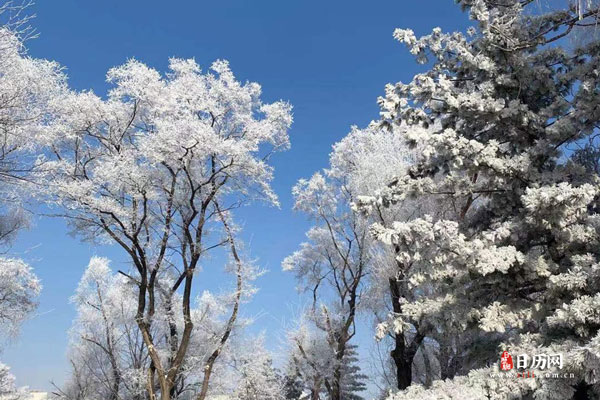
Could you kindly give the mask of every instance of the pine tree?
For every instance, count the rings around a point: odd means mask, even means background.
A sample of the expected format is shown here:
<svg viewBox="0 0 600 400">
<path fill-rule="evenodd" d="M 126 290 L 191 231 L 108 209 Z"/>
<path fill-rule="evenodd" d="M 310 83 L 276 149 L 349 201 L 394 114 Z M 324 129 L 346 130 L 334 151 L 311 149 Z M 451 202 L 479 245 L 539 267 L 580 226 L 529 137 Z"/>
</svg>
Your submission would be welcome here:
<svg viewBox="0 0 600 400">
<path fill-rule="evenodd" d="M 323 398 L 333 399 L 336 393 L 332 384 L 339 377 L 339 398 L 346 400 L 361 400 L 360 392 L 366 389 L 366 375 L 362 374 L 356 349 L 357 345 L 349 344 L 345 350 L 343 356 L 339 362 L 339 376 L 337 373 L 338 359 L 336 355 L 336 347 L 331 345 L 327 333 L 315 328 L 310 324 L 302 324 L 297 331 L 289 334 L 290 346 L 290 360 L 288 376 L 294 380 L 293 387 L 301 389 L 300 399 L 306 399 L 317 400 Z"/>
<path fill-rule="evenodd" d="M 576 7 L 540 14 L 533 1 L 460 0 L 460 4 L 478 24 L 466 33 L 444 33 L 438 28 L 418 40 L 411 30 L 396 30 L 395 37 L 408 46 L 418 61 L 431 67 L 406 84 L 389 85 L 381 101 L 383 126 L 407 125 L 406 143 L 423 146 L 422 154 L 410 170 L 374 196 L 361 198 L 359 203 L 367 212 L 408 198 L 453 204 L 454 213 L 395 222 L 392 227 L 376 225 L 371 230 L 379 239 L 395 248 L 399 267 L 413 291 L 421 294 L 414 302 L 403 304 L 402 312 L 391 317 L 381 330 L 402 330 L 415 322 L 432 324 L 440 337 L 476 337 L 479 342 L 501 343 L 494 357 L 477 352 L 483 345 L 467 349 L 471 372 L 451 380 L 434 382 L 430 390 L 414 385 L 392 399 L 494 399 L 534 397 L 538 399 L 598 398 L 600 390 L 594 374 L 600 367 L 600 278 L 600 215 L 596 212 L 600 193 L 600 182 L 596 174 L 578 162 L 569 149 L 592 138 L 600 127 L 600 42 L 592 37 L 579 47 L 570 48 L 567 39 L 573 32 L 598 23 L 599 11 L 595 6 L 582 10 Z M 562 365 L 553 364 L 544 371 L 567 373 L 568 379 L 495 379 L 489 375 L 498 371 L 500 351 L 529 355 L 530 364 L 533 356 L 561 355 Z"/>
<path fill-rule="evenodd" d="M 369 377 L 361 372 L 360 363 L 357 351 L 357 345 L 350 344 L 347 349 L 343 360 L 341 390 L 342 395 L 341 398 L 345 400 L 361 400 L 364 398 L 358 394 L 366 390 L 366 385 L 365 381 Z"/>
<path fill-rule="evenodd" d="M 286 365 L 286 369 L 283 376 L 283 390 L 285 395 L 285 399 L 290 400 L 299 400 L 301 397 L 303 392 L 301 378 L 292 361 Z"/>
</svg>

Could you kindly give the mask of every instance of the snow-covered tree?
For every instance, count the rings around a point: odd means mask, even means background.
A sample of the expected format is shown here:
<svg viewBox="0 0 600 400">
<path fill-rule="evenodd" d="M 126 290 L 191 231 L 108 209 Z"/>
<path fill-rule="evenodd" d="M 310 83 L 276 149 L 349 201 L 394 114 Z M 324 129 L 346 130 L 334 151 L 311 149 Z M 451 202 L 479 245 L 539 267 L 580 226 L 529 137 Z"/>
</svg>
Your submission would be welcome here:
<svg viewBox="0 0 600 400">
<path fill-rule="evenodd" d="M 402 311 L 380 329 L 408 329 L 417 321 L 426 322 L 448 337 L 468 338 L 479 343 L 466 348 L 467 374 L 451 380 L 434 382 L 428 391 L 418 384 L 390 397 L 396 400 L 421 398 L 472 399 L 538 398 L 545 399 L 596 398 L 600 391 L 593 372 L 599 368 L 598 325 L 595 311 L 598 294 L 599 229 L 597 209 L 600 187 L 597 174 L 570 156 L 569 145 L 586 142 L 600 127 L 600 43 L 594 39 L 578 47 L 567 46 L 566 38 L 577 29 L 598 23 L 598 6 L 582 10 L 575 6 L 540 14 L 533 1 L 459 0 L 477 24 L 466 33 L 443 33 L 439 28 L 419 39 L 408 29 L 396 30 L 395 37 L 408 46 L 419 62 L 431 65 L 426 72 L 416 75 L 410 83 L 389 85 L 382 100 L 382 126 L 406 125 L 406 142 L 423 146 L 415 165 L 374 196 L 358 200 L 365 212 L 406 199 L 451 203 L 455 211 L 447 215 L 432 215 L 394 222 L 391 226 L 373 225 L 372 232 L 377 238 L 397 249 L 396 258 L 414 292 L 420 296 L 403 305 Z M 490 373 L 497 372 L 500 352 L 505 349 L 513 353 L 563 355 L 562 371 L 574 374 L 568 379 L 495 379 Z"/>
<path fill-rule="evenodd" d="M 192 283 L 208 250 L 219 246 L 228 246 L 232 255 L 232 271 L 237 281 L 231 318 L 202 370 L 205 376 L 199 399 L 206 397 L 213 366 L 230 335 L 247 280 L 254 270 L 238 251 L 230 210 L 249 200 L 258 199 L 277 205 L 277 198 L 269 186 L 273 171 L 266 161 L 271 153 L 289 147 L 287 132 L 292 120 L 290 106 L 283 102 L 264 104 L 260 102 L 260 85 L 253 83 L 240 84 L 235 78 L 225 61 L 214 62 L 211 72 L 203 73 L 193 60 L 171 59 L 169 73 L 165 76 L 135 60 L 109 71 L 107 79 L 115 85 L 105 101 L 91 92 L 70 93 L 53 104 L 54 121 L 44 134 L 57 142 L 38 163 L 43 166 L 37 175 L 48 201 L 61 206 L 77 233 L 86 239 L 105 239 L 120 246 L 128 255 L 134 268 L 132 273 L 124 272 L 135 285 L 136 320 L 153 364 L 148 371 L 149 389 L 156 379 L 162 399 L 169 399 L 184 365 L 194 330 L 192 318 Z M 160 290 L 156 281 L 168 271 L 173 279 L 171 287 L 164 288 L 168 297 L 181 293 L 180 308 L 166 311 L 168 315 L 180 314 L 184 324 L 180 330 L 172 330 L 170 355 L 160 356 L 152 333 Z"/>
<path fill-rule="evenodd" d="M 144 399 L 146 369 L 148 365 L 148 356 L 142 337 L 135 323 L 135 303 L 128 301 L 135 292 L 132 283 L 123 275 L 114 275 L 107 259 L 93 256 L 71 301 L 77 306 L 77 317 L 70 332 L 71 340 L 69 348 L 69 357 L 73 366 L 70 379 L 59 391 L 64 399 L 91 399 L 95 398 L 112 399 Z"/>
<path fill-rule="evenodd" d="M 0 333 L 6 336 L 14 335 L 18 330 L 22 322 L 34 311 L 37 306 L 37 298 L 41 289 L 41 285 L 38 279 L 33 272 L 30 266 L 19 259 L 0 257 Z"/>
<path fill-rule="evenodd" d="M 15 192 L 16 187 L 14 183 L 22 176 L 24 165 L 20 160 L 32 141 L 28 137 L 35 122 L 35 116 L 39 112 L 37 99 L 42 90 L 38 91 L 37 83 L 42 84 L 48 80 L 44 78 L 44 73 L 48 71 L 44 62 L 31 59 L 24 55 L 22 44 L 18 36 L 6 26 L 1 26 L 0 31 L 0 142 L 0 180 L 2 184 L 0 208 L 5 212 L 0 217 L 0 245 L 6 248 L 18 231 L 27 223 L 23 213 L 17 211 L 20 201 Z M 29 266 L 20 260 L 3 256 L 0 259 L 0 329 L 2 334 L 15 333 L 22 322 L 36 307 L 36 298 L 40 290 L 40 284 Z M 8 4 L 3 4 L 0 8 L 0 15 L 8 10 Z"/>
<path fill-rule="evenodd" d="M 355 322 L 357 310 L 363 290 L 363 279 L 367 273 L 368 254 L 367 249 L 369 239 L 366 221 L 362 220 L 348 208 L 350 194 L 344 186 L 331 185 L 323 175 L 317 174 L 308 181 L 302 181 L 293 189 L 297 199 L 296 208 L 304 210 L 316 220 L 317 224 L 307 234 L 309 242 L 303 243 L 301 249 L 284 260 L 284 269 L 295 271 L 305 290 L 310 291 L 314 302 L 311 320 L 326 333 L 334 359 L 331 365 L 333 369 L 333 376 L 330 383 L 332 399 L 341 400 L 342 363 L 351 339 L 355 334 Z M 338 204 L 346 205 L 346 210 L 339 210 Z"/>
<path fill-rule="evenodd" d="M 289 353 L 291 374 L 293 376 L 297 376 L 302 386 L 303 392 L 311 400 L 319 400 L 322 394 L 326 393 L 326 385 L 333 369 L 332 366 L 335 357 L 331 348 L 328 344 L 323 332 L 315 330 L 313 326 L 309 326 L 302 324 L 297 330 L 288 333 L 288 337 L 290 349 Z"/>
<path fill-rule="evenodd" d="M 342 395 L 343 363 L 351 340 L 355 334 L 355 323 L 360 301 L 365 291 L 365 281 L 369 272 L 373 240 L 368 232 L 369 220 L 349 207 L 358 197 L 370 192 L 378 182 L 371 177 L 382 177 L 372 169 L 389 154 L 382 146 L 389 146 L 390 138 L 386 133 L 373 130 L 360 130 L 355 128 L 346 138 L 335 146 L 330 158 L 330 168 L 316 174 L 309 180 L 301 179 L 292 191 L 296 200 L 294 208 L 307 214 L 315 223 L 306 234 L 308 241 L 302 244 L 300 249 L 283 261 L 283 270 L 294 271 L 303 291 L 310 292 L 313 303 L 310 321 L 326 333 L 328 343 L 331 347 L 333 375 L 329 385 L 332 399 L 340 400 Z M 391 167 L 396 166 L 394 162 L 402 157 L 390 160 Z"/>
<path fill-rule="evenodd" d="M 146 399 L 147 393 L 160 389 L 156 383 L 153 389 L 148 388 L 147 375 L 152 365 L 148 350 L 135 321 L 136 303 L 131 301 L 136 289 L 135 284 L 125 275 L 111 271 L 108 259 L 93 256 L 72 299 L 77 308 L 77 316 L 70 334 L 69 356 L 72 365 L 70 378 L 65 385 L 57 389 L 58 397 L 68 400 L 123 399 L 134 400 Z M 227 331 L 233 336 L 239 337 L 247 321 L 238 318 L 231 328 L 231 307 L 236 302 L 234 294 L 215 295 L 205 292 L 192 303 L 191 317 L 194 327 L 187 354 L 171 393 L 173 399 L 189 400 L 204 383 L 203 369 L 222 341 L 223 333 Z M 268 355 L 263 349 L 260 341 L 242 341 L 238 338 L 233 343 L 229 340 L 221 346 L 220 355 L 212 364 L 216 379 L 211 379 L 207 392 L 209 396 L 228 394 L 234 395 L 242 384 L 241 380 L 245 375 L 249 385 L 257 384 L 261 389 L 267 382 L 255 382 L 260 374 L 248 375 L 246 369 L 260 367 L 258 355 L 262 355 L 265 364 L 262 372 L 267 380 L 269 370 L 266 362 Z M 159 295 L 156 301 L 155 320 L 151 331 L 157 353 L 165 359 L 171 358 L 174 332 L 180 332 L 185 324 L 183 317 L 172 311 L 181 307 L 182 297 L 179 293 L 168 293 L 166 289 L 173 285 L 173 277 L 158 275 L 156 283 Z M 235 363 L 243 365 L 237 370 L 230 365 Z"/>
<path fill-rule="evenodd" d="M 304 389 L 303 385 L 302 378 L 297 370 L 293 359 L 289 359 L 286 363 L 284 368 L 282 380 L 283 380 L 283 388 L 284 398 L 288 400 L 300 400 Z"/>
<path fill-rule="evenodd" d="M 286 375 L 297 380 L 294 386 L 302 390 L 302 399 L 306 398 L 316 400 L 323 398 L 332 398 L 334 394 L 333 383 L 339 378 L 339 395 L 341 399 L 362 399 L 359 393 L 366 389 L 365 381 L 367 377 L 361 373 L 360 365 L 357 354 L 355 345 L 348 343 L 343 357 L 340 361 L 337 356 L 337 348 L 332 345 L 332 340 L 328 332 L 314 324 L 312 311 L 305 316 L 296 330 L 288 332 L 289 348 L 289 357 Z M 324 308 L 323 313 L 327 312 Z"/>
<path fill-rule="evenodd" d="M 344 357 L 345 349 L 353 335 L 354 323 L 358 306 L 374 311 L 377 322 L 385 322 L 389 313 L 400 313 L 402 299 L 409 300 L 413 297 L 403 277 L 395 266 L 394 251 L 373 240 L 368 228 L 374 221 L 386 227 L 396 220 L 405 220 L 423 214 L 424 210 L 433 208 L 429 202 L 416 202 L 408 200 L 392 205 L 376 204 L 376 210 L 370 215 L 361 214 L 353 205 L 366 195 L 386 186 L 398 175 L 412 166 L 418 149 L 409 149 L 404 139 L 405 127 L 400 125 L 388 130 L 378 128 L 374 122 L 366 129 L 353 128 L 347 136 L 333 147 L 329 168 L 307 180 L 302 180 L 293 188 L 296 199 L 295 208 L 306 213 L 316 223 L 307 234 L 308 242 L 301 244 L 301 249 L 284 261 L 284 269 L 294 271 L 304 291 L 310 292 L 315 306 L 320 302 L 322 307 L 326 305 L 326 313 L 316 312 L 312 321 L 329 333 L 338 358 Z M 412 363 L 428 328 L 415 322 L 410 331 L 388 331 L 389 335 L 380 335 L 379 339 L 394 341 L 390 353 L 395 365 L 395 385 L 402 389 L 411 384 L 412 376 Z M 447 211 L 435 204 L 435 212 Z"/>
<path fill-rule="evenodd" d="M 341 373 L 342 378 L 340 388 L 341 398 L 351 400 L 363 400 L 361 393 L 366 390 L 366 381 L 368 377 L 367 375 L 363 373 L 360 366 L 361 364 L 357 350 L 357 345 L 351 344 L 346 350 Z"/>
<path fill-rule="evenodd" d="M 232 399 L 241 400 L 285 400 L 284 383 L 273 365 L 272 355 L 264 348 L 264 337 L 258 337 L 249 341 L 243 348 L 242 356 L 234 359 L 234 367 L 239 376 Z"/>
<path fill-rule="evenodd" d="M 46 122 L 45 116 L 48 103 L 62 90 L 64 79 L 56 63 L 32 58 L 27 55 L 23 42 L 32 32 L 28 25 L 29 17 L 25 16 L 28 3 L 0 1 L 0 246 L 4 254 L 0 257 L 0 342 L 17 334 L 22 323 L 35 310 L 41 286 L 31 267 L 22 260 L 6 255 L 7 250 L 16 234 L 27 225 L 27 218 L 21 207 L 26 200 L 24 192 L 20 191 L 23 181 L 28 177 L 33 161 L 32 152 L 40 143 L 41 137 L 40 133 Z M 27 392 L 14 387 L 14 379 L 5 365 L 0 363 L 0 398 L 8 400 L 26 398 Z"/>
<path fill-rule="evenodd" d="M 23 200 L 23 193 L 19 191 L 20 183 L 26 178 L 32 163 L 31 152 L 40 141 L 40 134 L 45 124 L 44 115 L 49 102 L 62 90 L 64 79 L 56 63 L 27 56 L 20 33 L 26 30 L 25 4 L 0 1 L 0 102 L 0 204 L 0 245 L 4 250 L 10 244 L 16 233 L 26 225 L 27 219 L 24 213 L 19 210 Z M 2 256 L 0 260 L 0 330 L 2 334 L 15 333 L 21 322 L 35 307 L 35 300 L 40 290 L 40 284 L 28 265 L 18 259 Z"/>
<path fill-rule="evenodd" d="M 25 400 L 30 396 L 25 388 L 16 388 L 15 383 L 15 378 L 10 371 L 10 368 L 4 364 L 0 363 L 0 400 Z"/>
</svg>

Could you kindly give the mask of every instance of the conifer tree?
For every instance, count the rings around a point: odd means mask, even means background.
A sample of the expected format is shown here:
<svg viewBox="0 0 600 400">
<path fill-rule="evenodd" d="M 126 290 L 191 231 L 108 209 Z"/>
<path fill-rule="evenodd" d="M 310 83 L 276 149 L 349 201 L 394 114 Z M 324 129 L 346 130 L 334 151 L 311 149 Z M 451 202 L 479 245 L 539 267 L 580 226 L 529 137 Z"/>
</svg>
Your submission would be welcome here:
<svg viewBox="0 0 600 400">
<path fill-rule="evenodd" d="M 583 10 L 577 5 L 540 14 L 533 1 L 460 0 L 460 4 L 477 24 L 466 33 L 443 33 L 438 27 L 429 35 L 418 39 L 411 30 L 396 30 L 395 35 L 428 69 L 406 84 L 389 85 L 381 101 L 383 126 L 407 125 L 406 142 L 424 147 L 415 165 L 373 196 L 363 197 L 358 202 L 366 212 L 410 198 L 452 204 L 455 212 L 395 222 L 392 226 L 373 225 L 372 231 L 379 239 L 395 248 L 399 271 L 419 298 L 403 305 L 401 312 L 392 314 L 381 330 L 400 330 L 425 321 L 447 337 L 475 337 L 480 345 L 467 349 L 470 373 L 450 380 L 434 382 L 429 391 L 415 384 L 392 399 L 485 399 L 526 398 L 532 395 L 540 399 L 598 398 L 600 389 L 594 375 L 600 366 L 599 335 L 600 217 L 597 212 L 600 184 L 596 174 L 573 157 L 570 149 L 596 135 L 600 125 L 600 42 L 592 37 L 574 48 L 568 38 L 576 31 L 598 23 L 599 13 L 596 5 Z M 501 351 L 529 355 L 529 367 L 534 356 L 547 357 L 544 371 L 567 373 L 567 379 L 495 379 Z M 486 342 L 497 350 L 494 355 L 481 351 Z"/>
</svg>

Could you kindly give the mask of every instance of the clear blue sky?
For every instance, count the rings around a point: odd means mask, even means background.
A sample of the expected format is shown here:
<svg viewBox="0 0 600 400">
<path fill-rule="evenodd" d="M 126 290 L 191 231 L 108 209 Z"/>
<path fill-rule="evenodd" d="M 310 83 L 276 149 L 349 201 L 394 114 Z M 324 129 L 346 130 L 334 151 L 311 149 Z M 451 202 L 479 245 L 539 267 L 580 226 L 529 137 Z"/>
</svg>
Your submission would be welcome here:
<svg viewBox="0 0 600 400">
<path fill-rule="evenodd" d="M 407 81 L 420 69 L 406 49 L 391 37 L 396 27 L 412 28 L 419 36 L 438 26 L 446 30 L 463 30 L 470 21 L 451 0 L 271 0 L 174 1 L 138 0 L 39 0 L 32 10 L 38 16 L 32 21 L 41 36 L 27 44 L 33 57 L 53 59 L 65 66 L 72 86 L 77 89 L 92 89 L 103 96 L 106 91 L 105 74 L 108 69 L 134 57 L 164 72 L 169 57 L 194 57 L 205 69 L 217 58 L 228 59 L 238 79 L 255 81 L 262 84 L 265 102 L 283 99 L 293 103 L 295 121 L 290 133 L 293 148 L 272 158 L 277 173 L 273 185 L 281 200 L 281 209 L 254 205 L 236 213 L 251 253 L 270 272 L 258 281 L 260 291 L 252 303 L 245 306 L 245 314 L 257 316 L 254 331 L 266 330 L 272 350 L 279 349 L 283 329 L 290 324 L 303 301 L 296 293 L 293 275 L 281 272 L 280 264 L 283 258 L 297 248 L 308 225 L 303 216 L 292 212 L 291 188 L 296 181 L 326 166 L 331 145 L 345 136 L 351 125 L 363 126 L 379 116 L 376 100 L 388 82 Z M 68 235 L 64 220 L 36 217 L 31 229 L 21 234 L 12 251 L 31 263 L 44 285 L 37 316 L 25 324 L 21 337 L 0 355 L 1 360 L 12 367 L 19 384 L 41 389 L 50 389 L 49 380 L 62 383 L 68 370 L 66 354 L 69 328 L 75 312 L 69 300 L 91 255 L 109 256 L 117 267 L 126 260 L 118 248 L 90 246 Z M 219 287 L 218 275 L 199 274 L 202 285 Z M 363 325 L 359 332 L 361 342 L 368 342 L 373 335 L 369 326 Z"/>
</svg>

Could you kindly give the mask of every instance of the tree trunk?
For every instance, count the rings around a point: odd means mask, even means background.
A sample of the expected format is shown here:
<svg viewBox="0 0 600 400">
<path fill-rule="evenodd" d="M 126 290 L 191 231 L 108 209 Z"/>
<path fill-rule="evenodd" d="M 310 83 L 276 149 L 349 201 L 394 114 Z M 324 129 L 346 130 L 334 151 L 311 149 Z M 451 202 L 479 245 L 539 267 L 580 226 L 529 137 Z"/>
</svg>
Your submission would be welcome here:
<svg viewBox="0 0 600 400">
<path fill-rule="evenodd" d="M 313 389 L 311 392 L 311 400 L 320 400 L 320 397 L 319 392 Z"/>
<path fill-rule="evenodd" d="M 341 364 L 340 366 L 339 363 L 334 372 L 333 383 L 331 393 L 331 400 L 343 400 L 341 396 Z"/>
<path fill-rule="evenodd" d="M 404 334 L 399 333 L 395 335 L 395 346 L 391 353 L 392 358 L 396 367 L 397 386 L 399 390 L 403 390 L 410 386 L 412 379 L 412 359 L 410 360 L 405 357 L 405 349 Z"/>
<path fill-rule="evenodd" d="M 433 369 L 431 364 L 431 360 L 428 353 L 426 346 L 422 346 L 424 347 L 421 347 L 421 353 L 423 357 L 423 361 L 425 369 L 425 380 L 424 384 L 426 387 L 430 387 L 434 379 L 433 374 Z"/>
<path fill-rule="evenodd" d="M 439 357 L 440 371 L 440 379 L 444 380 L 450 377 L 449 362 L 450 364 L 450 353 L 449 355 L 448 347 L 445 343 L 439 342 L 439 354 L 438 359 Z"/>
<path fill-rule="evenodd" d="M 393 349 L 390 354 L 394 362 L 396 368 L 397 386 L 398 390 L 403 390 L 410 386 L 412 379 L 412 366 L 415 355 L 425 336 L 416 325 L 416 334 L 409 346 L 406 343 L 406 335 L 402 332 L 394 333 L 395 344 Z M 390 278 L 389 281 L 392 303 L 394 313 L 398 315 L 402 313 L 401 300 L 401 283 L 399 279 Z"/>
<path fill-rule="evenodd" d="M 333 380 L 330 388 L 331 390 L 330 397 L 331 395 L 331 400 L 342 400 L 341 382 L 342 378 L 342 365 L 343 361 L 346 351 L 348 339 L 347 333 L 345 332 L 337 338 L 336 360 L 333 375 Z M 354 316 L 353 310 L 349 319 L 353 320 Z"/>
<path fill-rule="evenodd" d="M 311 394 L 310 399 L 313 400 L 320 400 L 320 390 L 321 386 L 320 382 L 316 379 L 315 378 L 313 386 L 311 389 Z"/>
<path fill-rule="evenodd" d="M 405 356 L 406 352 L 406 345 L 404 332 L 394 332 L 394 347 L 390 354 L 394 362 L 396 369 L 397 387 L 399 390 L 403 390 L 410 386 L 412 379 L 412 360 L 407 360 Z M 401 297 L 400 290 L 400 282 L 396 279 L 390 278 L 389 282 L 392 302 L 392 307 L 395 314 L 401 314 L 402 310 L 400 301 Z"/>
</svg>

